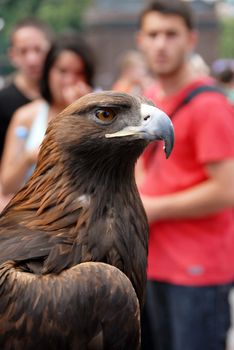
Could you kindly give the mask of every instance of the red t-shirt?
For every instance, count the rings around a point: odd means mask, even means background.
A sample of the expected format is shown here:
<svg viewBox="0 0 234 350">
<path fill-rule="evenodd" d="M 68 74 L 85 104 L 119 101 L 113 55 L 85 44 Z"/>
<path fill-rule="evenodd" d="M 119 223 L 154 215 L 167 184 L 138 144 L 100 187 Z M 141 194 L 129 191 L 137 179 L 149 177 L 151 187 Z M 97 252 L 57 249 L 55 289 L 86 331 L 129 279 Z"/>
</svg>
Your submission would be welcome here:
<svg viewBox="0 0 234 350">
<path fill-rule="evenodd" d="M 175 145 L 170 157 L 166 160 L 163 148 L 160 144 L 152 155 L 149 151 L 152 143 L 143 155 L 146 168 L 146 177 L 140 188 L 140 193 L 151 196 L 161 196 L 185 190 L 207 179 L 204 164 L 225 159 L 234 158 L 234 113 L 232 108 L 227 102 L 225 96 L 215 92 L 205 92 L 198 95 L 186 105 L 179 110 L 173 118 L 173 122 L 175 133 Z M 153 223 L 150 228 L 148 267 L 148 278 L 184 285 L 201 285 L 218 284 L 233 281 L 234 277 L 234 214 L 233 209 L 225 209 L 218 213 L 197 219 L 164 220 Z M 156 103 L 155 104 L 169 115 L 191 90 L 203 84 L 207 84 L 207 79 L 201 79 L 194 82 L 175 95 L 157 101 L 157 87 L 152 88 L 145 95 Z M 234 186 L 234 180 L 230 186 Z"/>
</svg>

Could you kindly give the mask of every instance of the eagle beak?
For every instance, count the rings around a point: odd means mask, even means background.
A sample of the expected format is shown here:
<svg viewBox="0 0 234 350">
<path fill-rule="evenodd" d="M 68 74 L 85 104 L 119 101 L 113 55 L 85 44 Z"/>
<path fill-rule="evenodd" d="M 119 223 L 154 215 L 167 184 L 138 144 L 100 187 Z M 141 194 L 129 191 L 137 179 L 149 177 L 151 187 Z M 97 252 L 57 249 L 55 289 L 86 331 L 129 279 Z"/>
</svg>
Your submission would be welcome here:
<svg viewBox="0 0 234 350">
<path fill-rule="evenodd" d="M 170 119 L 164 112 L 157 108 L 153 106 L 146 104 L 141 104 L 141 121 L 140 125 L 136 126 L 128 126 L 121 130 L 115 133 L 111 134 L 104 135 L 108 138 L 129 136 L 133 136 L 150 141 L 160 140 L 164 140 L 164 148 L 167 158 L 168 158 L 173 148 L 174 142 L 174 131 L 172 123 Z"/>
</svg>

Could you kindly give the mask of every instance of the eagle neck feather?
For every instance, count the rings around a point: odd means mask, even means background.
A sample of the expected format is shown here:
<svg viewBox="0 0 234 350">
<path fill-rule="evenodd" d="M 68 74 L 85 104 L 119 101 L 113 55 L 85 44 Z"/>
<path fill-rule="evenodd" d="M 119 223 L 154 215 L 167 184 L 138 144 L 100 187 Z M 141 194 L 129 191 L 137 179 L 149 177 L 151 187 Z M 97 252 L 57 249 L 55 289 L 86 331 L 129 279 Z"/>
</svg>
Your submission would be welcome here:
<svg viewBox="0 0 234 350">
<path fill-rule="evenodd" d="M 34 174 L 25 187 L 13 199 L 5 213 L 6 217 L 9 208 L 9 215 L 18 212 L 21 223 L 31 230 L 47 232 L 54 240 L 55 244 L 44 263 L 43 273 L 56 273 L 82 262 L 93 261 L 100 261 L 116 266 L 126 274 L 132 282 L 141 304 L 144 298 L 143 292 L 146 280 L 146 271 L 148 228 L 147 222 L 134 179 L 134 164 L 136 157 L 126 157 L 125 161 L 113 157 L 115 150 L 109 154 L 104 154 L 102 159 L 94 152 L 93 158 L 88 160 L 71 153 L 70 157 L 61 157 L 61 153 L 54 144 L 52 155 L 45 147 Z M 125 153 L 131 150 L 122 149 Z M 140 216 L 143 220 L 135 220 Z"/>
</svg>

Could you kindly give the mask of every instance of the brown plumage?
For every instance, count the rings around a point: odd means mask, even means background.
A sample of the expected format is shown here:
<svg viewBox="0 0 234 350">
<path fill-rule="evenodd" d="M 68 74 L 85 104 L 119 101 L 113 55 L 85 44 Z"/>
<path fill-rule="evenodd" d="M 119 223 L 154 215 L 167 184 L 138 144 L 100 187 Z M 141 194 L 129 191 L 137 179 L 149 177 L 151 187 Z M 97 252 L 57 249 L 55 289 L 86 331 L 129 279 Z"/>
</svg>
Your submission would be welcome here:
<svg viewBox="0 0 234 350">
<path fill-rule="evenodd" d="M 125 94 L 110 92 L 103 92 L 84 96 L 66 109 L 49 125 L 39 156 L 38 164 L 32 177 L 24 187 L 11 201 L 0 217 L 0 348 L 5 350 L 70 349 L 122 349 L 135 350 L 139 348 L 140 331 L 139 322 L 139 309 L 143 304 L 145 291 L 148 229 L 146 217 L 134 182 L 134 168 L 136 160 L 150 140 L 164 139 L 167 156 L 173 145 L 173 130 L 168 118 L 144 99 Z"/>
</svg>

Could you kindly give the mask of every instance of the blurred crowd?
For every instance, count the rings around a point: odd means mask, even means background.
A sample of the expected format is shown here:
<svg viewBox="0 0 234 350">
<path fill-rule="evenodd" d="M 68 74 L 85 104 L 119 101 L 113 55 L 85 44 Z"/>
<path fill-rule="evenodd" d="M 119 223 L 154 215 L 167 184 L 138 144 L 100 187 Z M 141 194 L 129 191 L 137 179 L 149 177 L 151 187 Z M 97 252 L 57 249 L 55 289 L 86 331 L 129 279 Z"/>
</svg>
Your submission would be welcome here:
<svg viewBox="0 0 234 350">
<path fill-rule="evenodd" d="M 191 11 L 186 2 L 156 0 L 140 13 L 135 48 L 121 54 L 115 63 L 117 74 L 110 89 L 127 93 L 143 95 L 150 99 L 171 117 L 175 128 L 175 147 L 170 158 L 165 160 L 159 147 L 153 144 L 148 147 L 136 165 L 136 180 L 150 225 L 147 296 L 145 307 L 142 314 L 142 349 L 159 350 L 225 350 L 227 333 L 230 326 L 230 311 L 228 296 L 234 281 L 234 111 L 234 59 L 219 58 L 209 66 L 196 50 L 198 36 Z M 21 188 L 31 175 L 35 167 L 40 146 L 49 122 L 59 114 L 63 109 L 81 96 L 101 88 L 95 85 L 96 62 L 94 49 L 86 42 L 86 37 L 75 31 L 66 31 L 55 35 L 49 24 L 37 18 L 24 18 L 13 26 L 10 34 L 8 56 L 15 73 L 3 78 L 0 89 L 0 211 L 4 208 L 15 193 Z"/>
</svg>

